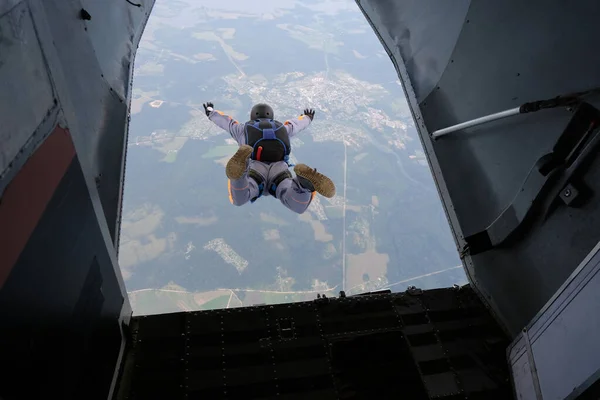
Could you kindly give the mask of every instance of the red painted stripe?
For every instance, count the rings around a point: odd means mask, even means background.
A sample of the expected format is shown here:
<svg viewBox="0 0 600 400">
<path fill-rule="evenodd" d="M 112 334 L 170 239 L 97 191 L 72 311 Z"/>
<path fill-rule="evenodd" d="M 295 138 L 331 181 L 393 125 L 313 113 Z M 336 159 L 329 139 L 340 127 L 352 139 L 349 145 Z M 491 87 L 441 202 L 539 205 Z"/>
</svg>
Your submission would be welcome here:
<svg viewBox="0 0 600 400">
<path fill-rule="evenodd" d="M 51 134 L 30 158 L 7 187 L 0 201 L 0 289 L 2 288 L 15 264 L 42 216 L 57 187 L 75 156 L 75 149 L 68 131 L 57 126 Z"/>
</svg>

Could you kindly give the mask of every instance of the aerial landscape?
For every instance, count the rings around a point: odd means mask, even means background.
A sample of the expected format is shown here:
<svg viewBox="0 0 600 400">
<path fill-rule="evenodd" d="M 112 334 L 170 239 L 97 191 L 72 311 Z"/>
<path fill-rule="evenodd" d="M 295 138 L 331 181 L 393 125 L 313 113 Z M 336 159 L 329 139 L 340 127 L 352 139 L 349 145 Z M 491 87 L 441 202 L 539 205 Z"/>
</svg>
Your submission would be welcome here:
<svg viewBox="0 0 600 400">
<path fill-rule="evenodd" d="M 216 3 L 200 0 L 157 2 L 147 25 L 135 62 L 119 260 L 135 315 L 312 300 L 319 294 L 335 297 L 342 290 L 349 295 L 386 288 L 398 291 L 412 285 L 427 288 L 467 283 L 464 273 L 400 83 L 386 53 L 352 0 L 331 0 L 319 2 L 265 1 L 259 7 L 240 0 Z M 238 144 L 208 120 L 201 104 L 208 101 L 240 121 L 246 121 L 253 103 L 266 102 L 274 108 L 276 119 L 283 120 L 297 116 L 307 107 L 316 109 L 315 122 L 293 139 L 291 161 L 305 163 L 328 175 L 338 187 L 335 198 L 316 197 L 305 214 L 293 214 L 272 197 L 260 198 L 257 202 L 234 208 L 228 201 L 225 166 Z"/>
</svg>

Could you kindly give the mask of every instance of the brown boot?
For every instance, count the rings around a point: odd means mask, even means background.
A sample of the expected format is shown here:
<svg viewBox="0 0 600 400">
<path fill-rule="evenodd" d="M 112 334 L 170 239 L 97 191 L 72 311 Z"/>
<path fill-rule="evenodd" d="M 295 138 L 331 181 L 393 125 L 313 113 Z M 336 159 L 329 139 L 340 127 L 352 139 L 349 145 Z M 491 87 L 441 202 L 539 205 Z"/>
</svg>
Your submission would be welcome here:
<svg viewBox="0 0 600 400">
<path fill-rule="evenodd" d="M 253 147 L 246 145 L 241 145 L 235 154 L 231 157 L 226 166 L 226 174 L 229 179 L 234 180 L 240 179 L 243 175 L 247 168 L 248 162 L 247 164 L 248 159 L 253 151 Z"/>
<path fill-rule="evenodd" d="M 314 169 L 304 164 L 297 164 L 294 168 L 294 172 L 300 177 L 304 178 L 310 182 L 318 193 L 328 198 L 334 197 L 336 191 L 335 186 L 332 180 L 323 174 L 319 173 Z"/>
</svg>

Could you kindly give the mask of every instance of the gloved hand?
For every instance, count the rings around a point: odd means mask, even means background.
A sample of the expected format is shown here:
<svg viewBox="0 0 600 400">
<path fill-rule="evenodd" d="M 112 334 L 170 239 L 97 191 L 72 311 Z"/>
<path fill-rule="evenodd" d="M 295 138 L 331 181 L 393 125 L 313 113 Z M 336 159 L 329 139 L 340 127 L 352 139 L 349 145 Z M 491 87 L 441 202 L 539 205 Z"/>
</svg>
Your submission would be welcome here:
<svg viewBox="0 0 600 400">
<path fill-rule="evenodd" d="M 314 109 L 308 109 L 308 108 L 304 110 L 304 115 L 308 116 L 311 120 L 311 122 L 314 118 L 315 113 Z"/>
<path fill-rule="evenodd" d="M 204 104 L 203 105 L 203 106 L 205 110 L 206 115 L 209 116 L 212 111 L 214 111 L 214 106 L 212 102 L 208 102 Z"/>
</svg>

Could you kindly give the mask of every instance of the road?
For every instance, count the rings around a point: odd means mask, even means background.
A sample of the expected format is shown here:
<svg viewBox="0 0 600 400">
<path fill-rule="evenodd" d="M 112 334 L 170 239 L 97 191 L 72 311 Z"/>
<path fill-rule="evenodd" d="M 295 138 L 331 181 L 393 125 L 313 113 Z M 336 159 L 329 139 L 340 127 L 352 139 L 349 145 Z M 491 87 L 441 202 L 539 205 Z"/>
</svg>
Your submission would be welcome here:
<svg viewBox="0 0 600 400">
<path fill-rule="evenodd" d="M 343 222 L 342 245 L 342 290 L 345 291 L 346 289 L 346 210 L 347 178 L 347 145 L 345 140 L 343 141 L 344 147 L 344 170 L 343 193 Z"/>
<path fill-rule="evenodd" d="M 409 282 L 415 280 L 431 276 L 443 273 L 452 270 L 458 269 L 464 267 L 461 265 L 441 270 L 421 275 L 407 279 L 396 282 L 385 286 L 386 289 L 400 284 Z"/>
<path fill-rule="evenodd" d="M 284 294 L 320 294 L 337 290 L 338 284 L 335 287 L 317 290 L 301 291 L 285 291 L 263 290 L 254 289 L 234 288 L 218 288 L 210 291 L 223 291 L 256 292 L 261 293 Z M 203 292 L 192 292 L 183 290 L 165 289 L 160 289 L 149 288 L 145 289 L 141 289 L 128 292 L 129 293 L 137 293 L 147 291 L 171 292 L 176 293 L 185 293 L 190 294 L 201 293 Z"/>
</svg>

